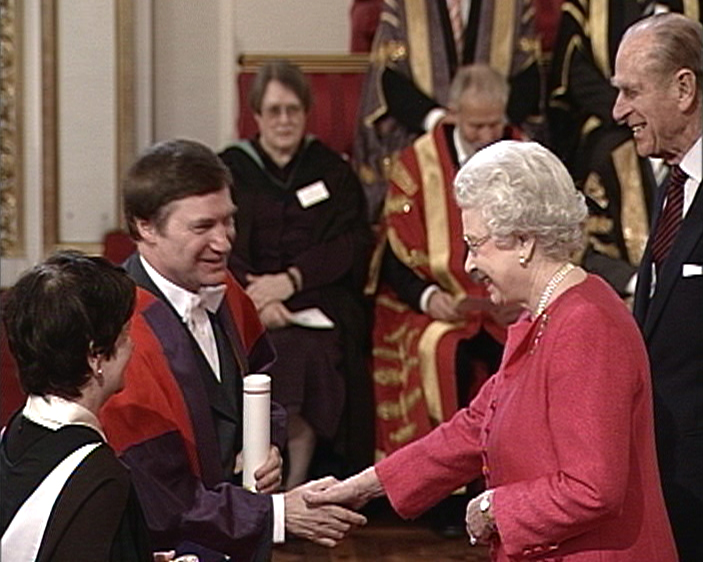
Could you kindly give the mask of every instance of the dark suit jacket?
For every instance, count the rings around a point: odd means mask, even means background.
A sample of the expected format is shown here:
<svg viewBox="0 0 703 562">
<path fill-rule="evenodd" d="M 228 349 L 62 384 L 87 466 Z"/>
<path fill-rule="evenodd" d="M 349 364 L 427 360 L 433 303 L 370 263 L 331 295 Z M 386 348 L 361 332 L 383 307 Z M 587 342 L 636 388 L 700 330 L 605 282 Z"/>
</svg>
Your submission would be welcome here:
<svg viewBox="0 0 703 562">
<path fill-rule="evenodd" d="M 658 273 L 655 293 L 649 298 L 652 275 L 651 236 L 641 264 L 634 306 L 634 314 L 642 329 L 649 353 L 652 371 L 658 456 L 664 492 L 682 560 L 703 560 L 703 541 L 700 535 L 703 523 L 703 275 L 692 270 L 703 267 L 703 186 L 699 186 L 696 196 L 683 222 L 669 255 Z M 664 189 L 655 211 L 653 233 L 659 217 Z M 686 541 L 696 554 L 687 559 L 683 552 L 689 552 Z"/>
</svg>

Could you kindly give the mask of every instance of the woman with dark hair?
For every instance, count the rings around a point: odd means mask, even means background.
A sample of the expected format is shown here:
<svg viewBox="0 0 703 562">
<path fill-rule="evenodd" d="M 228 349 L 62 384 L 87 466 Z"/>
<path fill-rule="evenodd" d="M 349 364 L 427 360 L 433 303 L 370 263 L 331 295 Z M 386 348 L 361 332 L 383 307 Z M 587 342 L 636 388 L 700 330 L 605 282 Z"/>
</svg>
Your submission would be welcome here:
<svg viewBox="0 0 703 562">
<path fill-rule="evenodd" d="M 3 313 L 10 348 L 17 362 L 20 382 L 28 397 L 26 405 L 14 415 L 5 429 L 0 446 L 0 481 L 3 495 L 0 504 L 1 555 L 3 561 L 49 560 L 94 561 L 152 560 L 142 514 L 127 471 L 107 444 L 97 415 L 104 402 L 122 388 L 124 370 L 130 358 L 133 346 L 128 331 L 135 300 L 135 285 L 123 270 L 98 257 L 89 257 L 77 252 L 60 252 L 24 274 L 6 297 Z"/>
</svg>

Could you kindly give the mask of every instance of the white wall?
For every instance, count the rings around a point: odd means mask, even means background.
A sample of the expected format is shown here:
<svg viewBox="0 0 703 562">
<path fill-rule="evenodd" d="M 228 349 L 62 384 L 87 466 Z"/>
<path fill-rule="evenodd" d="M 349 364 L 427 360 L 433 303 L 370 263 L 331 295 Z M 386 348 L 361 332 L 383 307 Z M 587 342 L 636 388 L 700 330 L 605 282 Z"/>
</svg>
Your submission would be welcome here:
<svg viewBox="0 0 703 562">
<path fill-rule="evenodd" d="M 104 232 L 115 227 L 118 210 L 117 195 L 115 191 L 119 176 L 117 165 L 117 70 L 116 15 L 112 0 L 60 0 L 57 4 L 57 74 L 58 164 L 59 208 L 58 235 L 59 241 L 80 243 L 98 241 Z"/>
<path fill-rule="evenodd" d="M 283 53 L 287 52 L 336 54 L 349 52 L 349 12 L 350 0 L 235 0 L 235 9 L 236 50 L 240 52 L 255 53 Z"/>
<path fill-rule="evenodd" d="M 200 140 L 217 149 L 234 139 L 238 110 L 236 84 L 237 58 L 242 53 L 348 53 L 349 37 L 349 0 L 198 0 L 154 0 L 154 138 L 160 140 L 183 136 Z"/>
</svg>

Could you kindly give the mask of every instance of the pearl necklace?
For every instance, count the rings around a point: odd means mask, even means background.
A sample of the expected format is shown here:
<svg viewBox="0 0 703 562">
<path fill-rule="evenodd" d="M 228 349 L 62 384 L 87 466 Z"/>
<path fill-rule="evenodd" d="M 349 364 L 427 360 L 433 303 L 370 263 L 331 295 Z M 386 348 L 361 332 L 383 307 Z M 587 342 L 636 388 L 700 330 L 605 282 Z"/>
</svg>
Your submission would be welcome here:
<svg viewBox="0 0 703 562">
<path fill-rule="evenodd" d="M 572 263 L 567 262 L 556 271 L 546 285 L 540 297 L 535 314 L 535 319 L 543 313 L 547 306 L 553 293 L 557 287 L 575 267 Z"/>
</svg>

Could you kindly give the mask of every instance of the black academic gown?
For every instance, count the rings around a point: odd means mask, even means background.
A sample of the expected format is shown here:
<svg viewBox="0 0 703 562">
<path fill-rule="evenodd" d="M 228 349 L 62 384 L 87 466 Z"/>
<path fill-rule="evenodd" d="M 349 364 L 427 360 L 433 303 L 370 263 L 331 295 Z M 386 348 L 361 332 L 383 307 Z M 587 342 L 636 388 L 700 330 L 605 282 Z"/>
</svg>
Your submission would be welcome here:
<svg viewBox="0 0 703 562">
<path fill-rule="evenodd" d="M 146 525 L 127 469 L 117 459 L 111 448 L 103 442 L 81 462 L 60 492 L 53 506 L 46 506 L 51 512 L 37 557 L 38 562 L 58 561 L 85 562 L 105 561 L 120 562 L 152 560 Z M 0 450 L 0 482 L 2 490 L 0 528 L 3 533 L 22 504 L 53 468 L 73 451 L 88 443 L 102 442 L 101 436 L 91 428 L 78 425 L 67 425 L 56 431 L 45 428 L 25 418 L 19 412 L 11 420 L 3 438 Z"/>
</svg>

